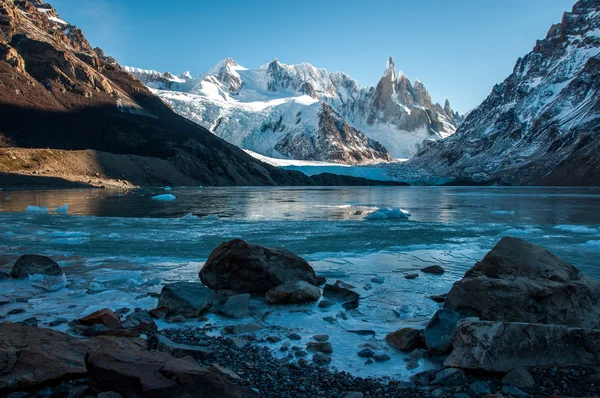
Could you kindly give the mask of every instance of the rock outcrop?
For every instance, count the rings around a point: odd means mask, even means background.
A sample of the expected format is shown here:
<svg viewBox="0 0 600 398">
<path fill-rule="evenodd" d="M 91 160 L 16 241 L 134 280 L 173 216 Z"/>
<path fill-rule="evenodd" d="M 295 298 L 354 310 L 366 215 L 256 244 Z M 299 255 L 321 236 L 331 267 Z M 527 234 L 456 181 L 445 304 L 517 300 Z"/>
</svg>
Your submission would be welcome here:
<svg viewBox="0 0 600 398">
<path fill-rule="evenodd" d="M 600 330 L 595 329 L 575 328 L 559 325 L 532 324 L 512 322 L 470 321 L 466 320 L 459 323 L 454 336 L 452 353 L 444 362 L 444 366 L 499 372 L 506 372 L 520 367 L 541 366 L 567 366 L 572 365 L 597 366 L 600 362 Z"/>
<path fill-rule="evenodd" d="M 223 243 L 213 250 L 199 274 L 201 281 L 211 289 L 220 290 L 231 290 L 237 293 L 264 294 L 270 289 L 287 282 L 304 281 L 316 286 L 316 275 L 311 266 L 302 258 L 287 250 L 280 248 L 269 248 L 246 242 L 240 239 L 236 239 Z"/>
<path fill-rule="evenodd" d="M 454 284 L 446 299 L 444 306 L 449 310 L 469 311 L 483 320 L 553 324 L 589 328 L 600 328 L 600 283 L 582 274 L 576 267 L 557 257 L 543 248 L 516 238 L 502 238 L 486 256 L 465 274 L 464 278 Z"/>
</svg>

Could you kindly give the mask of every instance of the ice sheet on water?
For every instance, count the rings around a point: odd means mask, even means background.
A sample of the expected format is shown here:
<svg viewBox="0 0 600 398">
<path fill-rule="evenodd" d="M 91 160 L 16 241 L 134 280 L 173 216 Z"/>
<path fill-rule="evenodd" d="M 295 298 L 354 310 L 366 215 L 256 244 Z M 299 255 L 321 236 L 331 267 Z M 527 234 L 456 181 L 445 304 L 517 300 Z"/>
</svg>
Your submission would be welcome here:
<svg viewBox="0 0 600 398">
<path fill-rule="evenodd" d="M 157 195 L 152 197 L 151 199 L 153 200 L 162 201 L 174 201 L 176 198 L 177 197 L 171 194 L 160 194 L 162 195 Z"/>
<path fill-rule="evenodd" d="M 586 226 L 580 225 L 558 225 L 553 228 L 555 229 L 574 233 L 591 234 L 596 234 L 600 232 L 598 229 L 592 228 Z"/>
<path fill-rule="evenodd" d="M 48 213 L 48 208 L 46 207 L 40 206 L 28 205 L 25 210 L 26 212 L 37 213 Z"/>
<path fill-rule="evenodd" d="M 381 220 L 405 220 L 411 217 L 409 213 L 399 208 L 394 208 L 392 209 L 385 207 L 377 210 L 373 212 L 365 217 L 366 220 L 376 221 Z"/>
<path fill-rule="evenodd" d="M 67 284 L 66 275 L 64 272 L 62 275 L 58 276 L 45 275 L 41 274 L 37 274 L 29 275 L 29 281 L 32 286 L 38 287 L 50 292 L 58 291 L 66 287 Z"/>
<path fill-rule="evenodd" d="M 515 213 L 515 211 L 511 210 L 510 211 L 506 210 L 495 210 L 490 212 L 491 215 L 514 215 Z"/>
</svg>

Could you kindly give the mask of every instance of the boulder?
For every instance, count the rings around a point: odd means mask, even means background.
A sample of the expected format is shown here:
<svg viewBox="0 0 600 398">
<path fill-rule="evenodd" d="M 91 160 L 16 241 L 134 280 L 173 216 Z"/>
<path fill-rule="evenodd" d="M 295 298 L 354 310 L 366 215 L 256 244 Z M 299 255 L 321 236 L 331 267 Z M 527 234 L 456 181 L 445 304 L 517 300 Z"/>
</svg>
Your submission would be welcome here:
<svg viewBox="0 0 600 398">
<path fill-rule="evenodd" d="M 241 334 L 252 333 L 257 331 L 263 328 L 261 325 L 254 323 L 250 324 L 230 325 L 224 327 L 221 331 L 221 335 L 226 335 L 235 334 L 233 335 Z"/>
<path fill-rule="evenodd" d="M 394 332 L 390 333 L 386 336 L 386 342 L 391 346 L 401 351 L 411 351 L 416 348 L 422 345 L 421 334 L 420 330 L 412 328 L 406 327 Z"/>
<path fill-rule="evenodd" d="M 531 374 L 525 369 L 521 367 L 511 370 L 502 380 L 503 385 L 509 385 L 520 388 L 531 388 L 535 386 L 535 381 Z"/>
<path fill-rule="evenodd" d="M 329 354 L 333 353 L 333 348 L 331 343 L 329 342 L 308 342 L 306 348 L 308 352 L 319 352 L 327 354 Z"/>
<path fill-rule="evenodd" d="M 158 307 L 148 311 L 150 315 L 154 318 L 159 319 L 165 319 L 168 315 L 170 310 L 166 307 Z"/>
<path fill-rule="evenodd" d="M 110 329 L 120 329 L 122 326 L 119 318 L 113 311 L 108 308 L 105 308 L 94 312 L 84 317 L 79 319 L 78 322 L 82 325 L 90 326 L 94 325 L 99 324 L 103 325 Z"/>
<path fill-rule="evenodd" d="M 62 270 L 58 264 L 48 257 L 34 254 L 28 254 L 20 257 L 15 263 L 10 273 L 13 278 L 24 278 L 30 275 L 38 274 L 56 276 L 62 275 Z"/>
<path fill-rule="evenodd" d="M 434 266 L 429 266 L 422 269 L 421 268 L 421 272 L 426 273 L 434 274 L 436 275 L 440 275 L 444 274 L 445 271 L 441 266 L 437 265 L 432 265 Z"/>
<path fill-rule="evenodd" d="M 579 328 L 572 328 L 561 325 L 554 325 L 485 321 L 464 320 L 459 323 L 454 336 L 453 345 L 454 349 L 443 365 L 447 366 L 498 372 L 507 372 L 520 367 L 547 366 L 598 366 L 600 362 L 600 330 Z"/>
<path fill-rule="evenodd" d="M 188 282 L 176 282 L 164 286 L 160 294 L 158 302 L 158 307 L 167 307 L 170 315 L 180 315 L 186 317 L 196 317 L 206 311 L 210 306 L 210 301 L 212 294 L 211 290 L 198 283 Z"/>
<path fill-rule="evenodd" d="M 557 257 L 543 248 L 516 238 L 502 238 L 488 254 L 465 274 L 464 278 L 454 284 L 445 301 L 445 308 L 455 310 L 470 310 L 483 320 L 497 321 L 555 324 L 587 328 L 600 328 L 600 283 L 582 274 L 576 267 Z"/>
<path fill-rule="evenodd" d="M 149 312 L 145 310 L 140 310 L 142 311 L 137 311 L 127 316 L 125 320 L 121 323 L 123 328 L 142 333 L 153 333 L 158 331 L 158 327 L 152 318 Z"/>
<path fill-rule="evenodd" d="M 126 396 L 165 397 L 217 396 L 227 398 L 257 397 L 258 394 L 232 383 L 227 377 L 201 367 L 192 361 L 174 358 L 166 353 L 146 351 L 130 352 L 109 352 L 93 351 L 87 354 L 85 360 L 90 385 L 100 390 L 105 389 L 110 386 L 110 389 Z"/>
<path fill-rule="evenodd" d="M 459 321 L 472 316 L 472 314 L 444 309 L 441 309 L 436 312 L 427 325 L 423 332 L 426 346 L 429 351 L 434 354 L 448 354 L 452 349 L 453 335 Z"/>
<path fill-rule="evenodd" d="M 214 293 L 211 299 L 212 306 L 210 310 L 213 312 L 229 317 L 239 319 L 250 317 L 250 312 L 249 308 L 250 304 L 250 294 L 238 294 L 220 291 Z"/>
<path fill-rule="evenodd" d="M 237 293 L 264 294 L 270 289 L 281 284 L 300 280 L 305 281 L 313 285 L 317 284 L 316 276 L 314 271 L 307 261 L 291 252 L 282 248 L 269 248 L 249 243 L 238 238 L 228 242 L 223 243 L 213 250 L 199 274 L 202 283 L 214 290 L 231 290 Z"/>
<path fill-rule="evenodd" d="M 71 378 L 85 377 L 86 371 L 84 360 L 85 354 L 91 349 L 113 352 L 125 350 L 129 351 L 146 350 L 146 343 L 138 339 L 127 339 L 107 337 L 101 337 L 85 340 L 63 333 L 49 329 L 34 327 L 13 323 L 0 323 L 0 397 L 8 390 L 25 389 L 32 389 L 56 381 Z"/>
<path fill-rule="evenodd" d="M 343 308 L 347 310 L 354 309 L 358 307 L 358 303 L 360 296 L 357 292 L 352 291 L 348 286 L 350 286 L 338 280 L 334 285 L 326 284 L 323 289 L 323 297 L 333 298 L 344 301 Z"/>
<path fill-rule="evenodd" d="M 460 386 L 468 382 L 468 380 L 463 370 L 455 368 L 446 368 L 437 373 L 434 379 L 431 381 L 430 385 L 455 386 Z"/>
<path fill-rule="evenodd" d="M 300 303 L 319 300 L 321 294 L 319 288 L 304 281 L 293 281 L 295 282 L 290 282 L 279 285 L 267 291 L 265 295 L 267 302 L 272 304 L 277 303 Z"/>
</svg>

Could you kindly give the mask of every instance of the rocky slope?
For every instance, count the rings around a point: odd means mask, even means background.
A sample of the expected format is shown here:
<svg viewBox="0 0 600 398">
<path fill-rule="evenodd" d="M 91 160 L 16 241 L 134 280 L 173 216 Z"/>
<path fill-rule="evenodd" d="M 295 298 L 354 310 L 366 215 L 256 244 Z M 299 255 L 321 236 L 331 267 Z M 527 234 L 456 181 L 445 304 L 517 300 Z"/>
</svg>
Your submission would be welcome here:
<svg viewBox="0 0 600 398">
<path fill-rule="evenodd" d="M 572 185 L 600 185 L 600 154 L 598 150 L 600 137 L 600 0 L 580 0 L 574 6 L 572 12 L 564 14 L 561 22 L 551 27 L 545 39 L 538 41 L 532 51 L 516 63 L 513 73 L 503 82 L 495 86 L 485 101 L 469 115 L 456 133 L 446 140 L 430 143 L 415 156 L 409 165 L 422 170 L 424 175 L 513 184 Z"/>
<path fill-rule="evenodd" d="M 190 78 L 188 73 L 178 76 L 130 67 L 123 67 L 149 87 L 180 114 L 208 128 L 218 136 L 242 148 L 270 157 L 288 157 L 296 159 L 329 161 L 354 164 L 387 161 L 391 158 L 406 158 L 415 153 L 424 140 L 440 139 L 453 133 L 463 118 L 452 110 L 447 100 L 444 106 L 433 103 L 423 84 L 417 81 L 413 84 L 400 71 L 397 75 L 392 58 L 388 60 L 385 73 L 376 87 L 362 87 L 348 75 L 339 72 L 331 73 L 308 64 L 287 65 L 275 60 L 257 69 L 248 70 L 228 57 L 197 79 Z"/>
<path fill-rule="evenodd" d="M 124 71 L 113 58 L 105 56 L 101 49 L 92 49 L 80 30 L 61 19 L 50 5 L 37 0 L 0 0 L 0 125 L 0 147 L 68 149 L 91 149 L 122 155 L 134 155 L 162 159 L 180 174 L 176 179 L 206 185 L 314 185 L 313 181 L 302 174 L 283 171 L 259 162 L 236 147 L 217 137 L 204 128 L 176 114 L 140 82 Z M 108 156 L 98 156 L 94 169 L 109 170 L 111 179 L 121 178 L 126 172 L 103 162 Z"/>
</svg>

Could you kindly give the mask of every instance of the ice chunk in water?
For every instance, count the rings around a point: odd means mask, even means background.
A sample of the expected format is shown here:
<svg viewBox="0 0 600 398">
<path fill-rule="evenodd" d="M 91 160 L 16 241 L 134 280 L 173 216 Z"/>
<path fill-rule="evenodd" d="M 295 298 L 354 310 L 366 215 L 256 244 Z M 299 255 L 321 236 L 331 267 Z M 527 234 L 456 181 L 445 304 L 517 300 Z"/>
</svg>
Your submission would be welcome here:
<svg viewBox="0 0 600 398">
<path fill-rule="evenodd" d="M 163 189 L 166 191 L 170 191 L 173 189 L 171 187 L 167 186 Z"/>
<path fill-rule="evenodd" d="M 48 207 L 30 205 L 28 206 L 27 206 L 25 210 L 26 212 L 39 213 L 48 213 Z"/>
<path fill-rule="evenodd" d="M 500 210 L 490 211 L 491 216 L 492 215 L 514 215 L 515 213 L 514 211 Z"/>
<path fill-rule="evenodd" d="M 204 217 L 204 220 L 212 221 L 216 221 L 219 220 L 219 216 L 217 215 L 208 215 Z"/>
<path fill-rule="evenodd" d="M 176 199 L 176 198 L 174 195 L 170 194 L 160 194 L 162 195 L 153 196 L 151 199 L 159 201 L 172 201 Z"/>
<path fill-rule="evenodd" d="M 64 272 L 61 276 L 53 276 L 49 275 L 37 274 L 29 275 L 29 281 L 32 285 L 43 289 L 51 292 L 60 290 L 66 287 L 67 284 L 66 275 Z"/>
<path fill-rule="evenodd" d="M 385 207 L 379 209 L 365 217 L 366 220 L 396 220 L 407 219 L 411 216 L 409 213 L 401 209 L 397 208 L 390 209 Z"/>
<path fill-rule="evenodd" d="M 591 234 L 595 234 L 599 232 L 597 229 L 588 227 L 583 225 L 558 225 L 553 228 L 555 229 L 568 232 L 574 233 Z"/>
<path fill-rule="evenodd" d="M 56 213 L 64 214 L 68 214 L 68 204 L 62 204 L 64 205 L 54 208 L 52 211 Z"/>
<path fill-rule="evenodd" d="M 122 237 L 117 233 L 111 233 L 107 236 L 111 239 L 118 239 Z"/>
<path fill-rule="evenodd" d="M 199 218 L 199 217 L 194 215 L 190 212 L 183 216 L 182 219 L 187 220 L 198 220 Z"/>
</svg>

